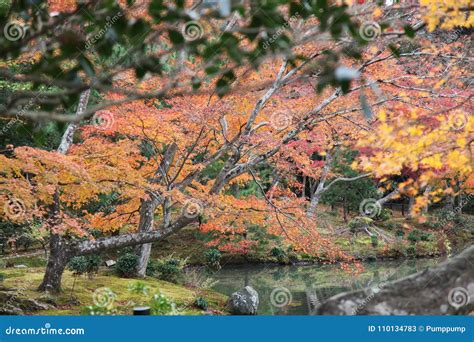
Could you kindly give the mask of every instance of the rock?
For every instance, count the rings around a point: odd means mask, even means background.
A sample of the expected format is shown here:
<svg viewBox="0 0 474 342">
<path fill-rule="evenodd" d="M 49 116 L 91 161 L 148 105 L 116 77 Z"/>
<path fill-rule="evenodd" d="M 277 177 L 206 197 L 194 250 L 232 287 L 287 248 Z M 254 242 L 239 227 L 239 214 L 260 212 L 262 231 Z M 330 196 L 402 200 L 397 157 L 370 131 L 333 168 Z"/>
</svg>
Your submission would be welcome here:
<svg viewBox="0 0 474 342">
<path fill-rule="evenodd" d="M 56 307 L 58 306 L 58 302 L 57 297 L 54 296 L 50 294 L 46 293 L 36 299 L 39 301 L 50 305 Z"/>
<path fill-rule="evenodd" d="M 394 281 L 385 282 L 378 291 L 373 291 L 369 288 L 339 294 L 328 299 L 317 308 L 316 314 L 323 315 L 466 315 L 474 310 L 474 266 L 474 246 L 470 246 L 460 254 L 447 260 L 439 265 Z"/>
<path fill-rule="evenodd" d="M 6 291 L 0 291 L 0 315 L 24 315 L 22 314 L 43 310 L 47 310 L 51 308 L 51 306 L 47 304 L 34 299 L 25 298 L 21 292 L 8 290 Z"/>
<path fill-rule="evenodd" d="M 116 261 L 112 260 L 107 260 L 106 262 L 105 260 L 105 264 L 107 267 L 111 267 L 115 265 L 116 263 Z"/>
<path fill-rule="evenodd" d="M 81 305 L 81 303 L 77 297 L 73 296 L 71 296 L 68 301 L 69 306 L 70 305 L 72 305 L 76 306 Z"/>
<path fill-rule="evenodd" d="M 24 314 L 22 310 L 18 308 L 14 307 L 0 307 L 0 315 L 7 315 L 11 316 L 14 315 L 22 315 Z"/>
<path fill-rule="evenodd" d="M 24 298 L 19 302 L 20 306 L 23 310 L 27 312 L 31 312 L 43 310 L 47 310 L 51 308 L 51 306 L 45 303 L 43 303 L 33 299 L 28 299 Z"/>
<path fill-rule="evenodd" d="M 18 264 L 20 265 L 15 265 L 14 268 L 21 269 L 25 269 L 29 267 L 23 264 Z"/>
<path fill-rule="evenodd" d="M 257 291 L 250 286 L 246 286 L 245 288 L 232 294 L 229 300 L 228 305 L 230 310 L 232 314 L 237 315 L 256 315 L 259 303 L 259 299 Z"/>
</svg>

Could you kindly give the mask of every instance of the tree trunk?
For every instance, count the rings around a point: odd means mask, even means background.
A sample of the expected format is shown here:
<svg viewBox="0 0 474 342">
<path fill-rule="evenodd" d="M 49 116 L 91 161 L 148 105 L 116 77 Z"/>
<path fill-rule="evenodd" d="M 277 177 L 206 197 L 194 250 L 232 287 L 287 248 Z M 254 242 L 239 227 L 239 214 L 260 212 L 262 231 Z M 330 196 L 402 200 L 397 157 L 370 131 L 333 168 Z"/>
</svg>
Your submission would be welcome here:
<svg viewBox="0 0 474 342">
<path fill-rule="evenodd" d="M 409 197 L 408 210 L 408 216 L 409 218 L 413 218 L 414 214 L 413 212 L 413 208 L 415 201 L 415 197 L 411 196 Z"/>
<path fill-rule="evenodd" d="M 147 232 L 153 229 L 155 205 L 153 200 L 142 200 L 140 211 L 140 215 L 139 232 Z M 142 245 L 138 247 L 138 257 L 139 257 L 137 269 L 137 276 L 141 277 L 145 277 L 148 263 L 151 251 L 152 243 L 148 243 Z"/>
<path fill-rule="evenodd" d="M 431 193 L 432 188 L 429 184 L 425 189 L 424 192 L 424 196 L 426 196 L 428 198 L 430 191 Z M 422 214 L 427 216 L 429 208 L 429 204 L 428 204 L 422 208 Z"/>
<path fill-rule="evenodd" d="M 317 314 L 328 315 L 448 315 L 456 314 L 464 315 L 474 310 L 474 290 L 472 286 L 474 277 L 474 246 L 470 246 L 460 254 L 450 259 L 437 266 L 391 282 L 380 282 L 374 286 L 365 289 L 343 293 L 330 298 L 318 308 Z"/>
<path fill-rule="evenodd" d="M 40 291 L 60 292 L 61 288 L 61 283 L 62 275 L 70 259 L 75 256 L 100 253 L 109 250 L 126 247 L 132 247 L 148 243 L 159 241 L 176 232 L 187 225 L 195 221 L 197 219 L 182 216 L 167 227 L 161 226 L 156 230 L 150 231 L 96 239 L 96 240 L 75 241 L 70 243 L 65 242 L 59 235 L 54 235 L 50 241 L 50 255 L 43 280 L 38 289 Z"/>
<path fill-rule="evenodd" d="M 161 196 L 156 196 L 156 194 L 151 194 L 149 200 L 142 200 L 141 204 L 140 213 L 139 232 L 150 232 L 154 227 L 154 213 L 157 206 L 162 202 L 164 202 L 163 213 L 164 211 L 164 226 L 165 230 L 169 226 L 170 220 L 170 214 L 167 209 L 168 202 L 167 198 L 161 199 Z M 152 181 L 157 183 L 167 179 L 169 170 L 174 159 L 178 147 L 176 143 L 172 143 L 168 147 L 158 168 L 155 174 L 155 177 Z M 145 277 L 148 263 L 150 256 L 152 244 L 150 243 L 139 246 L 138 251 L 138 257 L 139 257 L 136 274 L 140 277 Z"/>
<path fill-rule="evenodd" d="M 399 190 L 397 189 L 395 189 L 384 197 L 383 197 L 378 200 L 377 199 L 377 203 L 382 209 L 383 205 L 391 199 L 399 194 Z"/>
<path fill-rule="evenodd" d="M 313 218 L 320 200 L 324 192 L 327 188 L 325 190 L 325 183 L 332 166 L 332 155 L 327 150 L 326 155 L 326 159 L 318 185 L 315 191 L 311 195 L 311 199 L 309 207 L 307 211 L 307 215 L 309 218 Z"/>
<path fill-rule="evenodd" d="M 45 273 L 42 282 L 38 287 L 38 291 L 46 291 L 54 293 L 60 292 L 61 288 L 61 283 L 62 275 L 65 269 L 67 264 L 71 258 L 66 251 L 64 243 L 59 235 L 52 235 L 50 242 L 50 251 Z"/>
<path fill-rule="evenodd" d="M 50 242 L 50 251 L 44 277 L 42 282 L 38 288 L 39 291 L 44 291 L 59 292 L 61 289 L 61 281 L 62 275 L 67 264 L 72 256 L 68 255 L 65 242 L 60 234 L 51 233 Z M 57 152 L 61 154 L 66 155 L 73 141 L 73 137 L 78 125 L 74 123 L 70 123 L 63 134 L 60 144 L 58 147 Z M 86 110 L 90 95 L 90 88 L 81 93 L 76 113 L 77 116 L 81 115 Z M 51 217 L 56 217 L 59 213 L 61 209 L 60 206 L 59 189 L 56 189 L 54 199 L 54 203 L 51 209 Z"/>
</svg>

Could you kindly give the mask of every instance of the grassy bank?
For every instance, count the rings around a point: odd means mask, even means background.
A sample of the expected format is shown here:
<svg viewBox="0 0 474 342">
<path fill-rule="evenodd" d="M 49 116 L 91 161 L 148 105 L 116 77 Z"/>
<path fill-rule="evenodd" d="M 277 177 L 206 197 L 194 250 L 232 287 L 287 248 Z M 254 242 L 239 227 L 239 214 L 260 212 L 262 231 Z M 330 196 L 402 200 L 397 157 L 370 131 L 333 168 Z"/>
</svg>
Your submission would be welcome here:
<svg viewBox="0 0 474 342">
<path fill-rule="evenodd" d="M 120 278 L 103 269 L 91 279 L 85 276 L 77 277 L 73 291 L 74 276 L 69 270 L 64 273 L 62 284 L 63 291 L 57 295 L 51 295 L 37 292 L 36 289 L 41 281 L 44 271 L 42 267 L 22 269 L 5 269 L 1 271 L 5 277 L 2 286 L 15 290 L 16 300 L 23 298 L 34 299 L 42 303 L 47 303 L 51 306 L 46 310 L 41 310 L 30 313 L 40 315 L 78 315 L 84 312 L 85 308 L 94 305 L 93 295 L 97 289 L 106 288 L 114 293 L 113 308 L 117 314 L 131 315 L 134 306 L 148 305 L 154 294 L 161 293 L 172 303 L 176 304 L 176 313 L 186 315 L 221 314 L 225 312 L 226 296 L 209 290 L 187 287 L 159 280 L 149 277 L 142 279 L 130 279 Z M 208 304 L 207 310 L 196 307 L 195 302 L 198 297 L 204 298 Z M 146 288 L 146 294 L 131 291 L 130 287 L 137 287 L 136 282 L 140 282 L 139 288 Z"/>
</svg>

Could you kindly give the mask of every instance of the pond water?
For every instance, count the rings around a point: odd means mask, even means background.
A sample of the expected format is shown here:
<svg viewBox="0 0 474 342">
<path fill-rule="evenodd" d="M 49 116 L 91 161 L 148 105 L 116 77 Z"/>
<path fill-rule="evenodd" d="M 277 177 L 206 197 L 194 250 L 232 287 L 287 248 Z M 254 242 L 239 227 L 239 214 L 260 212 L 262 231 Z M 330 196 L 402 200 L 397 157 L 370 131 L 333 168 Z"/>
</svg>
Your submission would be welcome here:
<svg viewBox="0 0 474 342">
<path fill-rule="evenodd" d="M 342 292 L 380 285 L 384 282 L 397 279 L 435 265 L 443 260 L 439 258 L 428 259 L 363 262 L 365 271 L 355 277 L 341 270 L 338 265 L 281 266 L 253 265 L 226 266 L 211 276 L 215 283 L 213 289 L 228 296 L 248 285 L 258 290 L 260 303 L 258 310 L 258 315 L 309 315 L 313 313 L 316 306 L 321 302 L 330 297 Z"/>
</svg>

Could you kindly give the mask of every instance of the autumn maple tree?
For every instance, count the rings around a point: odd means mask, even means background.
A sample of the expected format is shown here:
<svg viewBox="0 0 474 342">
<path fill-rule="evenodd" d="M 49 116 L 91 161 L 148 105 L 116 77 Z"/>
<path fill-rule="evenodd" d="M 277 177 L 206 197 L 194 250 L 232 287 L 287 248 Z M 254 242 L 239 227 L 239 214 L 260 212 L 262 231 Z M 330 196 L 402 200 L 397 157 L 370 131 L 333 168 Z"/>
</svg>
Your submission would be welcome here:
<svg viewBox="0 0 474 342">
<path fill-rule="evenodd" d="M 359 266 L 318 229 L 317 207 L 322 195 L 335 184 L 371 177 L 392 197 L 406 193 L 416 197 L 415 212 L 440 197 L 440 183 L 453 176 L 462 182 L 462 191 L 472 191 L 472 151 L 473 131 L 471 95 L 465 82 L 462 64 L 466 51 L 462 43 L 450 44 L 441 56 L 436 50 L 443 44 L 425 37 L 415 42 L 407 37 L 424 28 L 423 17 L 433 15 L 429 10 L 407 16 L 403 6 L 381 8 L 373 4 L 346 6 L 316 2 L 289 3 L 282 1 L 268 10 L 277 11 L 286 24 L 284 34 L 266 30 L 270 25 L 252 11 L 251 23 L 236 9 L 229 18 L 210 18 L 201 25 L 210 28 L 223 23 L 224 30 L 187 44 L 163 20 L 163 13 L 189 17 L 189 11 L 176 12 L 159 1 L 151 1 L 149 7 L 129 8 L 119 18 L 129 20 L 118 33 L 141 31 L 138 22 L 172 46 L 146 50 L 139 64 L 121 64 L 116 68 L 94 62 L 93 53 L 77 65 L 67 51 L 67 43 L 55 45 L 49 56 L 32 55 L 33 64 L 42 63 L 56 53 L 64 53 L 61 68 L 74 73 L 77 82 L 63 84 L 65 90 L 58 101 L 48 92 L 23 112 L 21 119 L 49 118 L 69 122 L 56 151 L 24 146 L 8 146 L 8 153 L 0 154 L 0 209 L 0 218 L 18 223 L 39 222 L 38 231 L 49 235 L 50 254 L 41 290 L 60 290 L 62 272 L 72 257 L 135 245 L 140 260 L 136 275 L 145 276 L 152 243 L 159 241 L 189 225 L 214 237 L 207 243 L 229 253 L 247 253 L 256 242 L 247 236 L 250 225 L 282 238 L 297 250 L 341 262 L 344 267 Z M 352 166 L 359 173 L 355 177 L 343 177 L 334 167 L 334 157 L 348 149 L 357 149 L 359 156 Z M 16 106 L 32 89 L 23 89 L 11 97 L 3 116 L 18 115 Z M 69 107 L 72 98 L 77 100 L 75 116 L 59 113 L 58 108 Z M 35 91 L 43 82 L 16 75 L 10 81 L 16 83 L 33 82 Z M 390 178 L 402 174 L 411 176 L 404 182 L 394 185 Z M 90 105 L 91 91 L 99 92 L 100 104 Z M 367 22 L 372 23 L 372 36 L 360 29 Z M 92 72 L 94 68 L 107 74 L 107 82 Z M 234 189 L 254 189 L 243 196 Z M 443 194 L 453 192 L 443 184 Z M 351 24 L 354 17 L 361 21 L 360 25 Z M 233 50 L 232 45 L 239 46 L 243 51 Z M 256 27 L 260 33 L 247 33 Z M 4 75 L 11 76 L 11 72 L 4 68 Z M 59 16 L 74 16 L 74 11 Z M 97 208 L 90 203 L 105 203 Z M 222 45 L 212 45 L 215 39 Z"/>
</svg>

